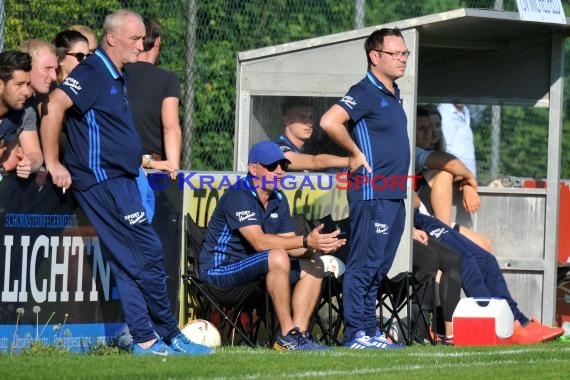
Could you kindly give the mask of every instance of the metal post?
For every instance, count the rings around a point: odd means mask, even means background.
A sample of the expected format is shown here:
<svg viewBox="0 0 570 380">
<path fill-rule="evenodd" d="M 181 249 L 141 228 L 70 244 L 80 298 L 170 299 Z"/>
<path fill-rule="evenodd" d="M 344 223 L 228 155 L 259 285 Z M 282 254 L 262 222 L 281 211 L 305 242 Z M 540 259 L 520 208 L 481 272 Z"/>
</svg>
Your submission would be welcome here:
<svg viewBox="0 0 570 380">
<path fill-rule="evenodd" d="M 196 28 L 198 0 L 188 0 L 188 10 L 186 48 L 185 83 L 184 105 L 183 134 L 182 161 L 181 169 L 187 169 L 191 168 L 192 143 L 193 123 L 193 115 L 195 98 L 194 77 L 194 63 L 196 52 Z"/>
<path fill-rule="evenodd" d="M 500 140 L 501 118 L 501 110 L 502 110 L 500 105 L 493 105 L 491 111 L 491 156 L 490 179 L 492 180 L 498 177 L 499 173 L 500 151 Z"/>
<path fill-rule="evenodd" d="M 365 4 L 365 0 L 355 0 L 355 29 L 360 29 L 364 27 L 364 16 L 365 12 L 364 10 Z"/>
<path fill-rule="evenodd" d="M 552 35 L 549 102 L 549 121 L 547 175 L 546 204 L 546 209 L 544 235 L 544 271 L 543 282 L 542 323 L 553 325 L 555 321 L 557 277 L 557 260 L 559 225 L 559 206 L 561 149 L 564 101 L 564 36 L 558 33 Z"/>
<path fill-rule="evenodd" d="M 496 179 L 499 174 L 500 150 L 500 138 L 501 116 L 501 105 L 493 105 L 491 111 L 491 159 L 490 176 L 490 180 Z M 494 5 L 494 10 L 503 11 L 504 7 L 503 0 L 495 0 Z"/>
<path fill-rule="evenodd" d="M 0 0 L 0 52 L 3 52 L 4 41 L 4 37 L 5 17 L 5 11 L 4 0 Z"/>
</svg>

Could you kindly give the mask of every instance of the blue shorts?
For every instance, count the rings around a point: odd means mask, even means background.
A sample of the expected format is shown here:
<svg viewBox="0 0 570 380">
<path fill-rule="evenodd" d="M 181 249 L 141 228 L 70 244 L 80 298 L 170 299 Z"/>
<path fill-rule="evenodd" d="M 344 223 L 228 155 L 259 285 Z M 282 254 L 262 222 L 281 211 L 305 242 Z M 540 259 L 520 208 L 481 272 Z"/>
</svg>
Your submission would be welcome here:
<svg viewBox="0 0 570 380">
<path fill-rule="evenodd" d="M 213 268 L 205 272 L 200 273 L 201 280 L 221 288 L 228 288 L 247 284 L 253 282 L 268 273 L 268 259 L 269 251 L 264 251 L 252 255 L 242 260 Z M 298 258 L 290 258 L 291 266 L 289 281 L 291 285 L 296 283 L 300 277 L 300 264 Z"/>
</svg>

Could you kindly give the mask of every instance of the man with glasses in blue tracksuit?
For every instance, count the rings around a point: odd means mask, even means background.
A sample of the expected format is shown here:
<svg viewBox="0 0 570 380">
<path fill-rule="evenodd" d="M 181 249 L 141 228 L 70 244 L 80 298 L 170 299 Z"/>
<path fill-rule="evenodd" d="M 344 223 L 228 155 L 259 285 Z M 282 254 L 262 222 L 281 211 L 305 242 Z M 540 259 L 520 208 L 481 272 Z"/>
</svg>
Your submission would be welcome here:
<svg viewBox="0 0 570 380">
<path fill-rule="evenodd" d="M 399 88 L 394 81 L 404 75 L 409 52 L 399 29 L 384 29 L 373 32 L 366 40 L 364 45 L 368 63 L 368 70 L 364 79 L 350 88 L 346 95 L 323 115 L 320 124 L 327 134 L 341 147 L 349 153 L 350 173 L 347 179 L 347 193 L 352 232 L 349 255 L 343 282 L 344 332 L 344 346 L 356 349 L 395 348 L 400 346 L 391 343 L 376 326 L 376 304 L 380 283 L 391 267 L 405 224 L 405 213 L 406 181 L 410 160 L 410 153 L 407 129 L 407 119 L 401 104 Z M 348 122 L 348 129 L 343 125 Z"/>
</svg>

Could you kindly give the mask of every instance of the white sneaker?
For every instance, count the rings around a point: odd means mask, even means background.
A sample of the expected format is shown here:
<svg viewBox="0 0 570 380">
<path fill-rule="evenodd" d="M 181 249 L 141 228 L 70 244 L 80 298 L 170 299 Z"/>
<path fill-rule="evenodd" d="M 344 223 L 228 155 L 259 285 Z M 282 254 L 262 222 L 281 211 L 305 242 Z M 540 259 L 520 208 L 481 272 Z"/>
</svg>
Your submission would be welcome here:
<svg viewBox="0 0 570 380">
<path fill-rule="evenodd" d="M 349 341 L 344 343 L 343 346 L 348 348 L 355 349 L 373 349 L 377 348 L 371 343 L 370 338 L 371 337 L 367 336 L 363 330 L 358 330 L 353 339 Z"/>
</svg>

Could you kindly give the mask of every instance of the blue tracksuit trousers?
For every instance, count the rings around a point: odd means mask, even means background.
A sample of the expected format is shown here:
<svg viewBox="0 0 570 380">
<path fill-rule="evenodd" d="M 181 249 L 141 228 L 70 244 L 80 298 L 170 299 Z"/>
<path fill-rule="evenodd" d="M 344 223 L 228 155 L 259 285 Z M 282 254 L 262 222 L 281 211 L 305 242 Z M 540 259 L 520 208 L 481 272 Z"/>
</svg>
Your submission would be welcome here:
<svg viewBox="0 0 570 380">
<path fill-rule="evenodd" d="M 352 340 L 357 331 L 362 330 L 369 336 L 374 336 L 376 329 L 376 305 L 380 283 L 389 271 L 395 256 L 403 231 L 405 223 L 405 208 L 403 200 L 368 200 L 349 202 L 351 233 L 350 251 L 343 280 L 344 337 L 345 342 Z"/>
<path fill-rule="evenodd" d="M 155 231 L 148 221 L 135 178 L 118 177 L 110 179 L 82 191 L 74 190 L 75 197 L 98 234 L 103 255 L 109 265 L 117 286 L 125 320 L 135 343 L 147 342 L 158 335 L 169 340 L 179 333 L 178 324 L 171 312 L 168 298 L 162 245 Z"/>
<path fill-rule="evenodd" d="M 518 305 L 512 297 L 498 263 L 494 255 L 488 252 L 455 230 L 449 227 L 434 217 L 422 214 L 416 210 L 414 216 L 414 225 L 419 229 L 423 230 L 434 238 L 456 250 L 462 257 L 461 273 L 462 279 L 462 285 L 466 295 L 470 297 L 497 297 L 504 298 L 508 303 L 515 318 L 524 326 L 529 319 L 518 309 Z"/>
</svg>

